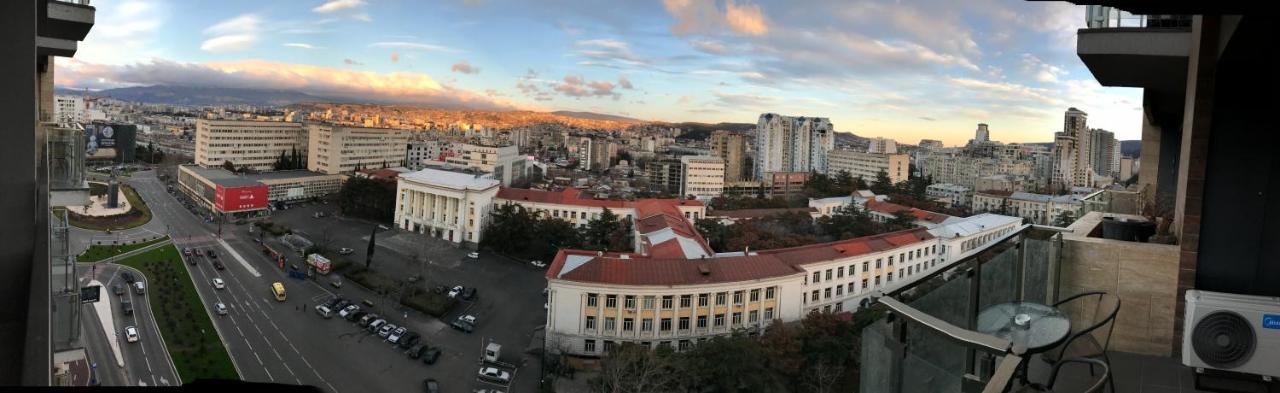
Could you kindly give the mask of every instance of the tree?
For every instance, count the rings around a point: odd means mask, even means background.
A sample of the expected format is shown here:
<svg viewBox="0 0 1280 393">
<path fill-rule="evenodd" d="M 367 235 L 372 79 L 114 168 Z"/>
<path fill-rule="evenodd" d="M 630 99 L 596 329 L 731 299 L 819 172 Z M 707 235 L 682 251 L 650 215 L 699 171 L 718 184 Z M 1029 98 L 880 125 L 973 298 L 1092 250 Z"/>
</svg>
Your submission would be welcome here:
<svg viewBox="0 0 1280 393">
<path fill-rule="evenodd" d="M 885 194 L 891 191 L 893 187 L 893 184 L 886 171 L 880 170 L 876 175 L 876 177 L 870 187 L 872 191 L 876 192 L 878 194 Z"/>
<path fill-rule="evenodd" d="M 916 218 L 909 209 L 903 209 L 893 213 L 893 217 L 884 224 L 886 231 L 895 231 L 909 229 L 915 227 Z"/>
<path fill-rule="evenodd" d="M 670 355 L 663 355 L 654 352 L 645 347 L 630 343 L 616 347 L 602 360 L 599 377 L 593 383 L 595 391 L 607 393 L 643 393 L 668 390 L 674 379 L 675 375 L 669 363 Z"/>
<path fill-rule="evenodd" d="M 622 230 L 622 223 L 619 221 L 618 216 L 606 207 L 603 210 L 598 217 L 590 219 L 582 232 L 582 237 L 585 247 L 592 250 L 608 250 L 610 245 L 610 241 L 616 232 Z"/>
<path fill-rule="evenodd" d="M 236 172 L 236 167 L 231 161 L 227 160 L 222 163 L 222 167 L 226 170 L 232 172 Z"/>
<path fill-rule="evenodd" d="M 715 391 L 728 393 L 749 392 L 786 391 L 782 380 L 775 371 L 769 368 L 765 350 L 755 338 L 737 334 L 728 337 L 718 336 L 696 346 L 691 350 L 683 353 L 676 369 L 683 374 L 678 380 L 686 391 L 705 391 L 706 387 L 716 387 Z"/>
<path fill-rule="evenodd" d="M 862 175 L 854 178 L 853 184 L 853 188 L 855 191 L 860 190 L 864 190 L 869 189 L 869 186 L 863 178 Z"/>
<path fill-rule="evenodd" d="M 856 190 L 854 177 L 846 170 L 839 170 L 833 180 L 835 191 L 838 195 L 850 195 Z"/>
<path fill-rule="evenodd" d="M 700 218 L 695 221 L 695 226 L 707 241 L 712 249 L 718 251 L 727 251 L 726 247 L 726 243 L 730 236 L 731 232 L 728 226 L 722 223 L 719 219 L 709 218 Z"/>
</svg>

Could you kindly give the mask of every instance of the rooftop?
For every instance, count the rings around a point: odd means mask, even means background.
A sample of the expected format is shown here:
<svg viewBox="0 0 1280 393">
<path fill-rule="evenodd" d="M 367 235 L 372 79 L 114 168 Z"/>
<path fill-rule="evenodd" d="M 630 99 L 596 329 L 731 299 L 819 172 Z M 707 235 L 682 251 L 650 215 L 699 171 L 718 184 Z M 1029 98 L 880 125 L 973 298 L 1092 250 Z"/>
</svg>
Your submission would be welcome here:
<svg viewBox="0 0 1280 393">
<path fill-rule="evenodd" d="M 423 184 L 463 190 L 486 190 L 498 186 L 501 182 L 479 175 L 475 175 L 467 173 L 428 168 L 413 172 L 403 173 L 398 176 L 402 179 Z"/>
<path fill-rule="evenodd" d="M 218 186 L 229 187 L 246 187 L 263 185 L 255 179 L 236 174 L 219 167 L 205 167 L 193 164 L 189 164 L 181 166 L 188 169 L 197 175 L 204 178 Z"/>
<path fill-rule="evenodd" d="M 706 214 L 710 217 L 726 217 L 732 219 L 753 219 L 766 217 L 781 214 L 797 213 L 808 214 L 812 214 L 817 213 L 817 209 L 813 207 L 805 207 L 801 208 L 774 208 L 752 209 L 722 210 L 711 211 Z M 846 201 L 852 199 L 851 197 L 845 197 Z"/>
</svg>

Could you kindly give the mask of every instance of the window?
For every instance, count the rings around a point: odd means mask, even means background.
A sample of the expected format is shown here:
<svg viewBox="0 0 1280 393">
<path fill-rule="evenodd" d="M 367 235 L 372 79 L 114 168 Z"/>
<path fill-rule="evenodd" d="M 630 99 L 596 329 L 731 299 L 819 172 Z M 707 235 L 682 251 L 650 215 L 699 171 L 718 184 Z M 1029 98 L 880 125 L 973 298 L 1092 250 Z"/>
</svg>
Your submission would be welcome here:
<svg viewBox="0 0 1280 393">
<path fill-rule="evenodd" d="M 862 268 L 862 272 L 868 272 L 869 270 L 869 262 L 863 262 Z"/>
<path fill-rule="evenodd" d="M 655 297 L 653 296 L 645 296 L 643 299 L 643 303 L 644 309 L 653 309 L 654 307 L 655 301 Z"/>
<path fill-rule="evenodd" d="M 830 299 L 832 295 L 832 289 L 830 288 L 825 288 L 824 291 L 824 299 Z"/>
<path fill-rule="evenodd" d="M 769 307 L 771 308 L 765 308 L 764 313 L 764 318 L 767 320 L 772 320 L 773 318 L 773 308 Z"/>
<path fill-rule="evenodd" d="M 854 293 L 854 283 L 852 282 L 847 285 L 847 292 L 850 294 Z"/>
<path fill-rule="evenodd" d="M 690 327 L 690 318 L 688 317 L 680 317 L 678 320 L 678 329 L 683 330 L 688 330 Z"/>
<path fill-rule="evenodd" d="M 756 323 L 758 320 L 759 315 L 759 311 L 757 310 L 753 310 L 749 312 L 748 322 L 752 323 Z"/>
<path fill-rule="evenodd" d="M 898 272 L 898 274 L 900 278 L 904 276 L 904 269 L 900 268 Z"/>
<path fill-rule="evenodd" d="M 910 274 L 914 274 L 914 266 L 908 266 L 907 270 L 907 274 L 910 275 Z"/>
<path fill-rule="evenodd" d="M 880 276 L 876 276 L 874 281 L 874 285 L 879 286 L 880 284 Z"/>
<path fill-rule="evenodd" d="M 596 345 L 596 341 L 594 340 L 588 339 L 584 341 L 584 351 L 587 352 L 595 352 Z"/>
<path fill-rule="evenodd" d="M 831 280 L 833 276 L 832 271 L 832 269 L 827 269 L 825 272 L 825 279 L 827 280 Z"/>
<path fill-rule="evenodd" d="M 932 247 L 933 251 L 931 252 L 936 253 L 937 251 L 937 245 L 933 245 Z M 945 251 L 945 247 L 944 245 L 944 249 Z"/>
<path fill-rule="evenodd" d="M 697 316 L 696 323 L 696 327 L 701 328 L 706 328 L 707 326 L 707 316 L 703 315 L 699 315 L 701 316 Z"/>
<path fill-rule="evenodd" d="M 739 325 L 742 324 L 742 313 L 740 312 L 734 312 L 733 314 L 732 312 L 732 317 L 731 324 L 735 325 Z"/>
<path fill-rule="evenodd" d="M 749 300 L 753 302 L 758 301 L 759 301 L 760 295 L 760 290 L 758 289 L 754 289 L 750 291 L 750 295 Z"/>
<path fill-rule="evenodd" d="M 887 277 L 886 281 L 888 282 L 892 282 L 893 280 L 893 272 L 889 272 L 887 275 Z"/>
<path fill-rule="evenodd" d="M 770 287 L 765 289 L 765 298 L 768 299 L 773 299 L 775 295 L 774 294 L 774 287 Z"/>
<path fill-rule="evenodd" d="M 690 340 L 680 340 L 678 344 L 678 347 L 680 351 L 685 351 L 691 349 L 692 345 L 692 341 Z"/>
<path fill-rule="evenodd" d="M 613 317 L 605 317 L 604 322 L 605 320 L 604 330 L 609 331 L 611 331 L 615 329 L 615 318 Z"/>
<path fill-rule="evenodd" d="M 662 301 L 661 305 L 663 309 L 669 309 L 673 308 L 674 296 L 668 295 L 662 297 Z"/>
<path fill-rule="evenodd" d="M 624 305 L 626 309 L 635 309 L 636 305 L 635 300 L 635 296 L 630 295 L 626 295 L 624 299 Z"/>
<path fill-rule="evenodd" d="M 720 327 L 724 326 L 724 314 L 715 314 L 714 319 L 714 326 L 716 327 Z"/>
<path fill-rule="evenodd" d="M 812 282 L 815 283 L 819 283 L 821 280 L 821 272 L 814 272 L 813 275 Z"/>
<path fill-rule="evenodd" d="M 612 341 L 605 341 L 604 344 L 604 352 L 607 353 L 611 352 L 616 346 L 616 342 Z"/>
<path fill-rule="evenodd" d="M 835 287 L 836 292 L 836 296 L 839 296 L 843 294 L 843 292 L 844 286 L 840 285 Z"/>
<path fill-rule="evenodd" d="M 892 266 L 894 262 L 894 256 L 889 256 L 888 259 L 887 264 L 888 266 Z"/>
<path fill-rule="evenodd" d="M 662 318 L 660 321 L 660 330 L 663 331 L 670 331 L 672 328 L 672 319 L 670 318 Z"/>
<path fill-rule="evenodd" d="M 616 308 L 617 306 L 617 299 L 616 295 L 607 295 L 606 298 L 606 307 L 609 308 Z"/>
<path fill-rule="evenodd" d="M 837 278 L 843 278 L 844 276 L 844 268 L 843 266 L 836 268 Z"/>
<path fill-rule="evenodd" d="M 632 318 L 624 318 L 623 321 L 623 331 L 632 331 L 634 328 L 634 322 Z"/>
<path fill-rule="evenodd" d="M 585 322 L 585 328 L 589 330 L 594 330 L 596 327 L 596 317 L 592 316 L 587 316 Z"/>
<path fill-rule="evenodd" d="M 690 295 L 681 295 L 680 300 L 680 307 L 685 308 L 691 307 L 692 301 L 692 296 Z"/>
<path fill-rule="evenodd" d="M 641 331 L 647 332 L 653 330 L 653 320 L 651 319 L 646 318 L 641 320 Z"/>
<path fill-rule="evenodd" d="M 879 269 L 882 267 L 882 260 L 881 258 L 877 258 L 875 266 L 878 270 Z"/>
<path fill-rule="evenodd" d="M 726 303 L 726 294 L 725 292 L 721 292 L 716 294 L 716 305 L 725 305 Z"/>
<path fill-rule="evenodd" d="M 709 295 L 704 293 L 705 294 L 699 294 L 698 297 L 698 306 L 703 307 L 709 306 L 708 305 Z"/>
<path fill-rule="evenodd" d="M 590 307 L 596 307 L 597 305 L 597 295 L 592 293 L 588 293 L 590 294 L 587 294 L 587 306 Z"/>
<path fill-rule="evenodd" d="M 818 301 L 819 299 L 819 291 L 817 290 L 813 290 L 811 296 L 811 300 L 814 301 Z"/>
<path fill-rule="evenodd" d="M 839 312 L 842 311 L 843 307 L 843 302 L 839 302 L 835 304 L 834 310 L 835 312 Z"/>
<path fill-rule="evenodd" d="M 735 305 L 741 305 L 743 302 L 743 291 L 735 291 L 733 294 L 733 300 Z"/>
</svg>

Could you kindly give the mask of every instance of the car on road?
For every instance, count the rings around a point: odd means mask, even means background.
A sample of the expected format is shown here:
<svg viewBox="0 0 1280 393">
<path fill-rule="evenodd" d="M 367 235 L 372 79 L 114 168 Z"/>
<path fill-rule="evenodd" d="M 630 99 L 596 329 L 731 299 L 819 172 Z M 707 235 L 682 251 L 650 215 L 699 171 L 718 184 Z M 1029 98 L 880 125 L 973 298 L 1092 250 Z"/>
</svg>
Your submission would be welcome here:
<svg viewBox="0 0 1280 393">
<path fill-rule="evenodd" d="M 332 310 L 328 307 L 324 305 L 318 305 L 314 307 L 318 314 L 325 318 L 330 318 L 332 315 Z"/>
<path fill-rule="evenodd" d="M 206 252 L 206 256 L 209 258 L 213 259 L 217 259 L 219 257 L 218 256 L 217 252 L 213 249 L 207 249 Z"/>
<path fill-rule="evenodd" d="M 463 290 L 461 294 L 461 298 L 465 300 L 473 300 L 476 295 L 476 289 L 472 287 L 468 287 Z"/>
<path fill-rule="evenodd" d="M 478 259 L 479 255 L 479 253 L 477 252 L 469 252 L 467 255 L 468 258 L 474 259 Z"/>
<path fill-rule="evenodd" d="M 338 250 L 339 255 L 348 255 L 353 253 L 355 251 L 352 249 L 343 247 Z"/>
<path fill-rule="evenodd" d="M 379 331 L 383 326 L 387 324 L 387 320 L 379 318 L 372 322 L 368 324 L 367 329 L 370 333 L 374 333 Z"/>
<path fill-rule="evenodd" d="M 119 296 L 124 294 L 124 289 L 122 285 L 118 283 L 112 285 L 115 295 Z"/>
<path fill-rule="evenodd" d="M 192 256 L 193 254 L 192 249 L 189 247 L 183 249 L 183 254 L 186 256 Z"/>
<path fill-rule="evenodd" d="M 398 328 L 395 324 L 387 323 L 379 328 L 377 333 L 379 337 L 386 338 L 396 329 Z"/>
<path fill-rule="evenodd" d="M 131 302 L 127 299 L 121 299 L 120 303 L 122 312 L 126 315 L 133 315 L 133 307 Z"/>
<path fill-rule="evenodd" d="M 439 385 L 437 381 L 433 378 L 428 378 L 424 380 L 424 393 L 439 393 Z"/>
<path fill-rule="evenodd" d="M 127 342 L 137 342 L 139 339 L 139 334 L 137 329 L 133 326 L 129 326 L 125 328 L 125 334 Z"/>
<path fill-rule="evenodd" d="M 411 347 L 417 344 L 422 337 L 416 332 L 408 331 L 398 340 L 397 345 L 402 349 Z"/>
<path fill-rule="evenodd" d="M 361 317 L 357 323 L 361 327 L 366 327 L 373 322 L 381 318 L 376 314 L 370 313 Z"/>
<path fill-rule="evenodd" d="M 482 367 L 478 373 L 480 378 L 482 379 L 506 383 L 510 381 L 510 376 L 509 372 L 492 367 Z"/>
<path fill-rule="evenodd" d="M 386 336 L 388 341 L 393 344 L 398 344 L 399 340 L 404 336 L 408 329 L 402 326 L 398 327 L 392 331 Z"/>
<path fill-rule="evenodd" d="M 122 273 L 121 271 L 121 276 L 127 284 L 132 285 L 136 282 L 136 280 L 134 276 L 131 272 L 127 271 L 123 271 Z"/>
<path fill-rule="evenodd" d="M 341 309 L 338 314 L 340 318 L 341 317 L 345 319 L 347 318 L 347 316 L 359 310 L 359 306 L 353 305 L 349 305 Z"/>
<path fill-rule="evenodd" d="M 228 314 L 228 310 L 227 306 L 223 303 L 221 302 L 217 302 L 219 303 L 215 303 L 214 308 L 215 312 L 219 315 L 226 315 Z"/>
<path fill-rule="evenodd" d="M 464 287 L 462 286 L 454 286 L 448 293 L 448 297 L 451 298 L 455 298 L 463 291 Z"/>
<path fill-rule="evenodd" d="M 430 347 L 421 354 L 424 363 L 430 365 L 435 363 L 441 354 L 441 350 L 436 347 Z"/>
<path fill-rule="evenodd" d="M 225 266 L 219 261 L 221 260 L 214 259 L 212 262 L 213 266 L 218 270 L 225 270 Z"/>
<path fill-rule="evenodd" d="M 539 260 L 535 260 L 530 262 L 530 266 L 531 265 L 538 268 L 544 268 L 547 266 L 546 263 Z"/>
<path fill-rule="evenodd" d="M 220 278 L 213 278 L 212 280 L 212 284 L 215 289 L 225 289 L 225 281 Z"/>
<path fill-rule="evenodd" d="M 462 331 L 466 333 L 471 333 L 474 329 L 474 325 L 463 320 L 459 319 L 454 321 L 450 325 L 456 329 Z"/>
<path fill-rule="evenodd" d="M 326 215 L 322 212 L 318 211 L 314 213 L 313 214 L 313 218 L 322 218 Z"/>
<path fill-rule="evenodd" d="M 141 281 L 139 281 L 134 283 L 134 285 L 135 293 L 139 295 L 144 295 L 145 293 L 145 283 Z"/>
</svg>

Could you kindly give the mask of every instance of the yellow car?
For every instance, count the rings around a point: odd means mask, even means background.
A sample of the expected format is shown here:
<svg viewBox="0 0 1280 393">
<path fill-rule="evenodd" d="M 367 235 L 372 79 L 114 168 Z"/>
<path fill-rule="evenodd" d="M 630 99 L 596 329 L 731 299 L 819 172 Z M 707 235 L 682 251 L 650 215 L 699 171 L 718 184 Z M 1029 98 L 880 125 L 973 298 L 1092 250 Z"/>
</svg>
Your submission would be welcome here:
<svg viewBox="0 0 1280 393">
<path fill-rule="evenodd" d="M 282 302 L 286 300 L 286 294 L 285 289 L 283 283 L 279 282 L 272 283 L 272 292 L 275 296 L 277 300 Z"/>
</svg>

